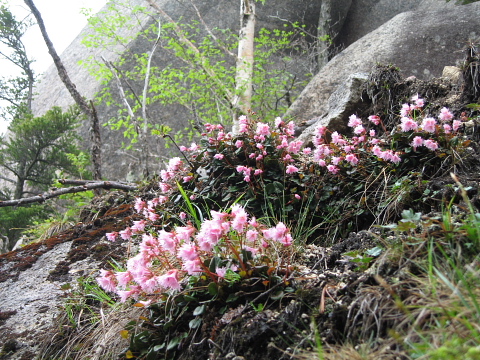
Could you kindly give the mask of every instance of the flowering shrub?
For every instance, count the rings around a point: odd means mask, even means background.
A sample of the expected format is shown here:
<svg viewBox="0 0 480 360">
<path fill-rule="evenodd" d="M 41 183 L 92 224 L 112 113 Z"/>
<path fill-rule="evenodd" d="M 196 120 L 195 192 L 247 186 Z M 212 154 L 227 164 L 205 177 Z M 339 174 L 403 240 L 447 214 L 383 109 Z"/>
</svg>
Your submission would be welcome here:
<svg viewBox="0 0 480 360">
<path fill-rule="evenodd" d="M 156 207 L 160 202 L 157 198 L 147 203 L 140 199 L 136 200 L 135 207 L 147 220 L 134 221 L 134 225 L 118 233 L 106 233 L 107 239 L 114 241 L 119 237 L 128 240 L 132 238 L 141 239 L 138 254 L 128 260 L 126 271 L 116 272 L 102 269 L 98 282 L 105 290 L 117 293 L 123 302 L 130 298 L 137 299 L 144 294 L 156 294 L 171 290 L 181 290 L 183 278 L 194 277 L 198 279 L 205 278 L 216 283 L 253 276 L 258 266 L 267 266 L 268 275 L 286 266 L 280 256 L 282 248 L 292 245 L 292 237 L 287 227 L 281 222 L 274 227 L 268 228 L 258 223 L 254 217 L 250 218 L 242 206 L 234 204 L 230 213 L 211 211 L 212 220 L 204 220 L 198 230 L 189 222 L 184 226 L 177 226 L 170 231 L 156 229 L 154 222 L 158 219 L 151 220 L 153 214 L 157 215 Z"/>
<path fill-rule="evenodd" d="M 265 202 L 271 201 L 276 212 L 290 212 L 288 219 L 292 223 L 298 220 L 301 208 L 307 206 L 312 215 L 309 219 L 319 219 L 334 215 L 339 216 L 348 209 L 359 214 L 379 207 L 374 196 L 371 204 L 360 210 L 362 202 L 358 197 L 366 195 L 364 180 L 386 165 L 402 169 L 402 164 L 407 163 L 410 172 L 413 161 L 421 162 L 424 170 L 429 166 L 437 170 L 436 160 L 443 161 L 448 151 L 457 153 L 460 144 L 457 134 L 462 125 L 447 108 L 443 108 L 437 119 L 423 115 L 424 100 L 415 95 L 411 104 L 402 105 L 400 124 L 390 132 L 384 127 L 380 117 L 371 115 L 367 125 L 355 115 L 350 116 L 348 124 L 354 136 L 332 133 L 324 126 L 317 126 L 313 142 L 314 148 L 302 148 L 302 142 L 294 139 L 294 124 L 285 122 L 279 118 L 271 125 L 243 116 L 239 118 L 239 132 L 236 136 L 226 132 L 221 125 L 207 124 L 201 146 L 195 144 L 180 148 L 185 156 L 184 160 L 178 157 L 170 159 L 165 170 L 161 170 L 159 186 L 162 194 L 148 201 L 137 199 L 135 209 L 145 217 L 118 233 L 110 233 L 105 236 L 112 241 L 119 237 L 128 240 L 132 238 L 140 239 L 139 253 L 127 261 L 127 270 L 123 272 L 102 271 L 98 281 L 104 289 L 116 292 L 123 301 L 131 297 L 138 298 L 143 294 L 161 293 L 166 290 L 181 290 L 184 278 L 203 279 L 217 283 L 250 276 L 259 266 L 267 266 L 269 274 L 285 266 L 280 255 L 281 249 L 292 245 L 292 236 L 283 221 L 270 228 L 257 222 L 254 216 L 250 220 L 244 207 L 233 204 L 231 213 L 210 211 L 211 220 L 204 220 L 200 205 L 226 207 L 243 192 L 242 200 L 258 217 L 265 216 Z M 165 218 L 163 208 L 170 202 L 178 202 L 185 198 L 190 219 L 184 211 L 177 218 L 181 225 L 175 225 Z M 333 187 L 326 178 L 339 178 Z M 310 203 L 302 200 L 308 193 L 312 197 Z M 334 197 L 340 206 L 332 207 Z M 335 227 L 340 223 L 334 218 Z"/>
<path fill-rule="evenodd" d="M 350 168 L 358 166 L 361 160 L 367 161 L 370 155 L 374 155 L 376 159 L 388 163 L 399 164 L 403 161 L 418 155 L 428 155 L 422 160 L 426 161 L 436 157 L 442 158 L 446 155 L 444 151 L 449 151 L 458 144 L 457 132 L 462 125 L 461 120 L 453 120 L 453 115 L 447 108 L 443 108 L 437 119 L 423 116 L 422 111 L 425 101 L 417 96 L 412 97 L 413 104 L 406 104 L 402 105 L 400 124 L 391 134 L 384 128 L 380 117 L 374 115 L 369 116 L 370 126 L 366 125 L 355 115 L 350 116 L 348 126 L 352 129 L 354 136 L 346 137 L 336 132 L 330 133 L 331 141 L 326 140 L 328 129 L 323 126 L 317 126 L 315 133 L 314 144 L 316 148 L 313 154 L 315 162 L 321 167 L 334 174 L 339 173 L 341 167 Z M 382 137 L 377 135 L 378 127 L 385 133 Z"/>
</svg>

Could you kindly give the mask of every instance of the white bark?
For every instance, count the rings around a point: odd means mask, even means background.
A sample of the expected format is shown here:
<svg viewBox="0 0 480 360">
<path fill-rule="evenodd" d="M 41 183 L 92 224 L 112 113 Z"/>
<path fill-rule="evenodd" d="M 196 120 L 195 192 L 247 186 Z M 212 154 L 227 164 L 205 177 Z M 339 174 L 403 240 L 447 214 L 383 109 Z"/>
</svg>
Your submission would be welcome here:
<svg viewBox="0 0 480 360">
<path fill-rule="evenodd" d="M 241 0 L 240 17 L 241 26 L 239 34 L 239 38 L 238 53 L 236 69 L 236 94 L 232 105 L 239 112 L 235 115 L 247 114 L 251 107 L 251 101 L 253 89 L 252 83 L 254 59 L 254 47 L 255 25 L 255 5 L 253 0 Z M 234 125 L 238 122 L 234 119 Z M 235 134 L 235 125 L 233 131 Z"/>
</svg>

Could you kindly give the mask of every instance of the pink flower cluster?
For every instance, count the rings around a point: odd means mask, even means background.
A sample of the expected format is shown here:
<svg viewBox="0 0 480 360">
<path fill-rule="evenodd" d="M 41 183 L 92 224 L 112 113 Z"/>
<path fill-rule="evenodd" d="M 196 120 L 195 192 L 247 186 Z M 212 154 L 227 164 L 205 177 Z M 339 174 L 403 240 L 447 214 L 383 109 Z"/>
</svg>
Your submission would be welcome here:
<svg viewBox="0 0 480 360">
<path fill-rule="evenodd" d="M 208 141 L 210 145 L 217 148 L 218 152 L 212 156 L 214 159 L 227 162 L 226 156 L 221 152 L 227 149 L 242 149 L 246 158 L 249 159 L 250 165 L 242 164 L 235 167 L 237 172 L 243 175 L 245 181 L 250 183 L 263 174 L 265 160 L 269 157 L 280 159 L 284 164 L 286 174 L 292 174 L 298 171 L 298 168 L 292 164 L 302 148 L 303 142 L 298 140 L 291 140 L 294 136 L 294 122 L 285 123 L 281 118 L 276 118 L 273 126 L 266 123 L 253 121 L 246 116 L 239 116 L 239 135 L 237 139 L 233 139 L 231 134 L 223 134 L 223 128 L 218 129 L 218 126 L 208 126 L 207 131 L 203 136 L 209 136 Z M 251 162 L 255 162 L 255 166 L 251 166 Z"/>
<path fill-rule="evenodd" d="M 128 260 L 126 270 L 117 272 L 102 270 L 96 281 L 104 290 L 117 293 L 123 303 L 130 298 L 138 299 L 142 295 L 160 293 L 170 290 L 181 290 L 182 278 L 204 274 L 218 283 L 228 271 L 250 270 L 259 265 L 273 265 L 277 260 L 279 250 L 283 247 L 290 246 L 293 240 L 288 228 L 281 222 L 274 227 L 268 228 L 249 217 L 244 208 L 235 203 L 230 213 L 211 210 L 211 219 L 203 221 L 198 231 L 190 222 L 183 226 L 177 226 L 171 231 L 162 230 L 158 231 L 152 222 L 145 220 L 135 221 L 134 225 L 118 233 L 105 234 L 110 241 L 119 235 L 125 238 L 140 240 L 138 254 Z M 149 210 L 149 204 L 138 198 L 135 203 L 136 212 L 145 215 Z M 221 263 L 214 272 L 203 264 L 214 257 L 221 257 Z M 251 253 L 249 257 L 244 257 L 244 251 Z M 271 264 L 265 263 L 271 260 Z"/>
<path fill-rule="evenodd" d="M 348 125 L 352 130 L 354 136 L 346 137 L 335 131 L 330 135 L 331 139 L 329 143 L 326 137 L 328 130 L 325 126 L 320 125 L 316 128 L 314 141 L 315 149 L 313 153 L 314 160 L 319 166 L 327 169 L 330 173 L 337 174 L 340 170 L 340 164 L 347 164 L 355 167 L 359 162 L 361 156 L 368 152 L 385 161 L 397 164 L 401 161 L 401 152 L 382 148 L 386 145 L 386 139 L 377 138 L 375 129 L 368 130 L 362 120 L 355 115 L 349 117 Z M 405 132 L 413 131 L 417 133 L 410 145 L 415 149 L 423 145 L 429 150 L 434 151 L 438 149 L 439 145 L 437 141 L 427 137 L 441 133 L 449 134 L 458 130 L 461 125 L 461 121 L 453 120 L 452 125 L 444 122 L 441 127 L 433 117 L 426 117 L 422 119 L 415 118 L 426 102 L 417 95 L 412 98 L 413 104 L 404 104 L 401 110 L 400 131 Z M 446 108 L 442 108 L 438 120 L 445 122 L 453 119 L 453 114 Z M 375 126 L 381 125 L 381 117 L 373 115 L 367 119 Z"/>
</svg>

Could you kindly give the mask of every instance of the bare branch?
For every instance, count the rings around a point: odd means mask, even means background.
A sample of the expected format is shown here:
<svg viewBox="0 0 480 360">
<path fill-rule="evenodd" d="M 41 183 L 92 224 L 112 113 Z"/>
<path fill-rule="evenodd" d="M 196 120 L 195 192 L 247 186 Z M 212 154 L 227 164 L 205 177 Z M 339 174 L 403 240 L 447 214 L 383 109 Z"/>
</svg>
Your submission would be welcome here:
<svg viewBox="0 0 480 360">
<path fill-rule="evenodd" d="M 175 32 L 181 42 L 191 50 L 192 50 L 199 60 L 199 64 L 202 69 L 209 77 L 223 92 L 225 96 L 229 101 L 231 103 L 233 103 L 234 95 L 226 88 L 222 82 L 215 73 L 207 64 L 208 62 L 198 49 L 187 37 L 185 33 L 167 13 L 157 4 L 152 0 L 147 0 L 151 7 L 155 9 L 155 11 L 165 18 L 166 18 L 168 22 L 172 24 Z"/>
<path fill-rule="evenodd" d="M 136 190 L 138 186 L 127 184 L 107 181 L 101 182 L 79 181 L 85 183 L 83 185 L 72 187 L 60 189 L 35 196 L 13 200 L 0 201 L 0 207 L 15 206 L 28 204 L 38 202 L 43 202 L 51 198 L 70 193 L 74 193 L 97 189 L 101 188 L 106 189 L 118 189 L 128 191 Z"/>
<path fill-rule="evenodd" d="M 196 12 L 198 17 L 203 25 L 205 29 L 208 33 L 215 41 L 220 48 L 226 53 L 230 56 L 236 58 L 237 56 L 224 46 L 222 44 L 213 33 L 210 29 L 205 22 L 198 9 L 194 2 L 191 0 L 190 1 Z"/>
</svg>

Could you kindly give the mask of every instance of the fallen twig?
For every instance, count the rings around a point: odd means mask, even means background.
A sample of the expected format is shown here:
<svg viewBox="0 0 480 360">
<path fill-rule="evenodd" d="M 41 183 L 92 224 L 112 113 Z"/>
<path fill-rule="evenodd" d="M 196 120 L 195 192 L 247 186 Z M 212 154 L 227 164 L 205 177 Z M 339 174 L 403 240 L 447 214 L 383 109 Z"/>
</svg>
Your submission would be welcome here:
<svg viewBox="0 0 480 360">
<path fill-rule="evenodd" d="M 43 202 L 51 198 L 70 193 L 74 193 L 96 189 L 102 188 L 105 189 L 118 189 L 128 191 L 136 190 L 137 186 L 135 185 L 109 181 L 70 180 L 63 179 L 58 181 L 63 184 L 77 184 L 80 186 L 77 186 L 59 189 L 30 197 L 12 200 L 0 201 L 0 207 L 15 206 L 28 204 L 38 202 Z"/>
</svg>

